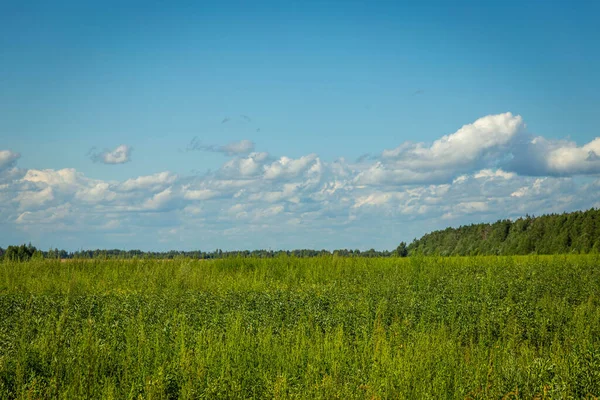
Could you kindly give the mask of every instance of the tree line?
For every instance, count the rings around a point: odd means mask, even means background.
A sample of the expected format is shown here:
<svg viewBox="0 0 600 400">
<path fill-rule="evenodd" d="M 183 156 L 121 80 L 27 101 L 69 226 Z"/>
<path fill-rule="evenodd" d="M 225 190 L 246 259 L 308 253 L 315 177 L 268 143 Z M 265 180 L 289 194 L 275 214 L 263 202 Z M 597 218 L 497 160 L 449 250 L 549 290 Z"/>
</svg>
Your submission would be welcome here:
<svg viewBox="0 0 600 400">
<path fill-rule="evenodd" d="M 299 249 L 295 250 L 253 250 L 225 251 L 218 249 L 211 251 L 177 251 L 155 252 L 151 251 L 110 249 L 80 250 L 72 252 L 56 249 L 41 251 L 30 244 L 17 246 L 10 246 L 6 249 L 0 248 L 0 259 L 26 261 L 36 257 L 56 259 L 126 259 L 137 258 L 170 259 L 182 257 L 197 259 L 216 259 L 238 257 L 273 258 L 284 255 L 302 258 L 324 256 L 359 257 L 404 257 L 414 255 L 463 256 L 472 255 L 520 255 L 531 254 L 600 253 L 600 209 L 593 209 L 561 214 L 550 214 L 537 217 L 528 215 L 514 220 L 505 219 L 490 223 L 474 224 L 434 231 L 425 235 L 409 244 L 401 242 L 396 249 L 379 251 L 374 249 L 364 251 L 348 249 L 328 250 Z"/>
<path fill-rule="evenodd" d="M 584 254 L 591 253 L 600 253 L 600 209 L 593 209 L 561 214 L 552 214 L 536 217 L 527 215 L 513 221 L 506 219 L 491 223 L 473 224 L 431 232 L 412 242 L 408 247 L 409 254 L 438 255 L 442 256 L 493 255 L 559 254 L 572 253 Z"/>
<path fill-rule="evenodd" d="M 194 250 L 190 251 L 177 251 L 155 252 L 151 251 L 111 249 L 81 250 L 70 252 L 65 250 L 53 249 L 46 251 L 39 250 L 30 244 L 24 244 L 19 246 L 8 246 L 7 250 L 0 248 L 0 260 L 5 259 L 15 261 L 27 261 L 35 257 L 54 259 L 129 259 L 138 258 L 161 259 L 173 259 L 182 257 L 196 259 L 215 259 L 245 257 L 262 258 L 274 258 L 282 255 L 304 258 L 324 256 L 363 257 L 389 257 L 397 255 L 395 251 L 379 251 L 372 249 L 366 251 L 342 249 L 333 251 L 325 250 L 302 249 L 292 250 L 257 250 L 225 251 L 218 249 L 211 251 Z M 407 256 L 404 252 L 399 256 Z"/>
</svg>

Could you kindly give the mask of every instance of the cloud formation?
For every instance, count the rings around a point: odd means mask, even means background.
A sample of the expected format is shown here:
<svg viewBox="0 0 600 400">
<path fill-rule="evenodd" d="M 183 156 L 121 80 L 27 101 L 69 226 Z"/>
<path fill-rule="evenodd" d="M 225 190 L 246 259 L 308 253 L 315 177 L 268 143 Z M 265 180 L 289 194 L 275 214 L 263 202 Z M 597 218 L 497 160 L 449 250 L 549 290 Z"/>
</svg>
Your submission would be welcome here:
<svg viewBox="0 0 600 400">
<path fill-rule="evenodd" d="M 515 138 L 524 126 L 521 116 L 507 113 L 483 117 L 470 124 L 465 125 L 454 133 L 442 137 L 431 144 L 406 142 L 391 150 L 384 150 L 381 155 L 381 159 L 364 169 L 356 178 L 358 184 L 373 185 L 386 185 L 411 184 L 431 182 L 440 182 L 449 180 L 458 173 L 469 171 L 494 164 Z"/>
<path fill-rule="evenodd" d="M 101 152 L 97 152 L 95 148 L 92 148 L 89 153 L 91 160 L 97 163 L 112 164 L 122 164 L 131 161 L 131 153 L 133 149 L 129 145 L 122 144 L 111 150 L 106 149 Z"/>
<path fill-rule="evenodd" d="M 94 180 L 71 168 L 56 170 L 17 169 L 18 156 L 8 151 L 0 152 L 1 177 L 0 190 L 0 226 L 26 234 L 52 232 L 54 238 L 71 238 L 63 246 L 100 247 L 115 243 L 122 247 L 154 248 L 159 243 L 166 248 L 286 248 L 311 247 L 392 248 L 401 240 L 409 240 L 430 230 L 447 226 L 531 214 L 568 211 L 600 206 L 599 137 L 584 145 L 530 136 L 520 115 L 506 113 L 483 117 L 431 143 L 405 143 L 371 158 L 350 162 L 342 158 L 326 162 L 314 153 L 295 158 L 254 151 L 254 144 L 238 142 L 217 148 L 232 157 L 215 170 L 199 176 L 180 176 L 167 171 L 118 181 Z M 86 244 L 85 239 L 101 241 Z"/>
<path fill-rule="evenodd" d="M 16 161 L 20 158 L 20 154 L 19 153 L 15 153 L 9 150 L 1 150 L 0 153 L 0 171 L 11 167 L 15 165 Z"/>
<path fill-rule="evenodd" d="M 600 173 L 600 137 L 593 140 L 582 146 L 577 146 L 576 142 L 561 140 L 548 140 L 543 137 L 539 136 L 528 139 L 518 147 L 514 148 L 513 154 L 514 158 L 512 162 L 511 167 L 517 172 L 524 175 L 529 175 L 540 176 L 544 175 L 557 176 L 566 176 L 596 174 Z"/>
</svg>

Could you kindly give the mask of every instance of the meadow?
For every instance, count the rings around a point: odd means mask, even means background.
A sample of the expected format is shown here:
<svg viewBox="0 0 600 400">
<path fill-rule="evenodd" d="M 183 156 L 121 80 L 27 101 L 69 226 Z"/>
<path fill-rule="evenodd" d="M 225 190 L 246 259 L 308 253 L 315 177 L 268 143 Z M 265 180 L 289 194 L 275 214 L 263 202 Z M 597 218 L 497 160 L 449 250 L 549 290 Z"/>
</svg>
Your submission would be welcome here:
<svg viewBox="0 0 600 400">
<path fill-rule="evenodd" d="M 553 256 L 361 258 L 325 257 L 307 258 L 279 257 L 274 259 L 242 258 L 202 261 L 183 258 L 174 260 L 40 260 L 0 263 L 0 399 L 67 399 L 90 398 L 121 399 L 269 398 L 374 399 L 469 399 L 594 398 L 600 395 L 600 257 L 596 255 Z"/>
</svg>

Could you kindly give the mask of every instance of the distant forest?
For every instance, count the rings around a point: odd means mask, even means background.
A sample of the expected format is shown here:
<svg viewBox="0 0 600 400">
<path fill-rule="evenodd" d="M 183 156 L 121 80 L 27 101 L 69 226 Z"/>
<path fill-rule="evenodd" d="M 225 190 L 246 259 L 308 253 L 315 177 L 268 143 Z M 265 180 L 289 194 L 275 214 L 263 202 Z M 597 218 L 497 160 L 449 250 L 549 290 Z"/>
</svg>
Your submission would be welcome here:
<svg viewBox="0 0 600 400">
<path fill-rule="evenodd" d="M 459 255 L 516 255 L 537 254 L 600 253 L 600 209 L 592 209 L 585 211 L 580 211 L 569 213 L 545 215 L 537 217 L 527 216 L 513 221 L 509 220 L 500 220 L 494 223 L 487 223 L 475 224 L 431 232 L 412 242 L 408 247 L 409 255 L 419 254 L 448 256 Z"/>
<path fill-rule="evenodd" d="M 371 249 L 366 251 L 341 249 L 333 251 L 304 249 L 294 250 L 254 250 L 224 251 L 219 249 L 212 251 L 203 251 L 199 250 L 185 251 L 172 250 L 165 252 L 146 252 L 139 250 L 102 249 L 90 250 L 82 250 L 71 252 L 64 250 L 53 249 L 46 251 L 40 250 L 30 244 L 24 244 L 19 246 L 10 246 L 6 249 L 0 248 L 0 261 L 3 259 L 21 261 L 26 261 L 37 258 L 62 259 L 127 259 L 138 258 L 161 259 L 173 259 L 181 257 L 197 259 L 216 259 L 241 257 L 272 258 L 284 255 L 304 258 L 334 255 L 352 257 L 388 257 L 397 255 L 396 251 L 378 251 Z M 407 256 L 406 245 L 404 251 L 400 256 Z"/>
<path fill-rule="evenodd" d="M 4 259 L 25 261 L 36 258 L 74 259 L 139 258 L 173 259 L 179 257 L 185 257 L 197 259 L 216 259 L 234 257 L 248 257 L 271 258 L 283 255 L 299 257 L 312 257 L 332 255 L 348 257 L 402 257 L 418 255 L 455 256 L 482 255 L 520 255 L 533 254 L 600 253 L 600 208 L 568 213 L 544 215 L 539 217 L 527 216 L 512 221 L 507 219 L 491 223 L 474 224 L 430 232 L 408 244 L 402 241 L 394 251 L 379 251 L 372 249 L 366 251 L 342 249 L 333 251 L 304 249 L 296 250 L 257 250 L 223 251 L 219 249 L 212 251 L 188 251 L 146 252 L 139 250 L 100 250 L 82 250 L 71 252 L 65 250 L 53 249 L 42 251 L 31 245 L 10 246 L 6 249 L 0 248 L 0 260 Z"/>
</svg>

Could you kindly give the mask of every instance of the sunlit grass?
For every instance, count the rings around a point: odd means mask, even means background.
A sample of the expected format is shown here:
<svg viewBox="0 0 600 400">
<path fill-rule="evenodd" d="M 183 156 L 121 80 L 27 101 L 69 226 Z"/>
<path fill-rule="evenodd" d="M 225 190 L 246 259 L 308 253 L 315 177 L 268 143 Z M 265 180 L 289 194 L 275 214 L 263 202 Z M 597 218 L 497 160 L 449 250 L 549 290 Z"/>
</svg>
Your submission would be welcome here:
<svg viewBox="0 0 600 400">
<path fill-rule="evenodd" d="M 110 260 L 37 261 L 0 264 L 0 398 L 360 398 L 459 399 L 470 398 L 582 398 L 600 395 L 600 259 L 596 256 L 536 256 L 528 257 L 416 258 L 324 258 L 230 259 L 211 261 Z"/>
</svg>

